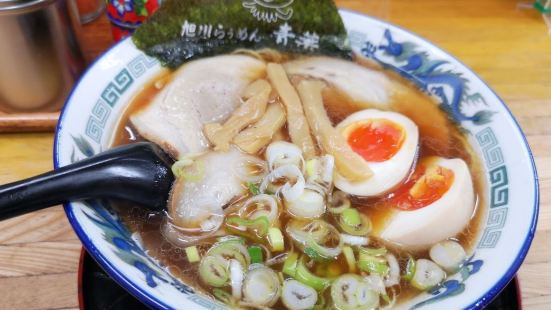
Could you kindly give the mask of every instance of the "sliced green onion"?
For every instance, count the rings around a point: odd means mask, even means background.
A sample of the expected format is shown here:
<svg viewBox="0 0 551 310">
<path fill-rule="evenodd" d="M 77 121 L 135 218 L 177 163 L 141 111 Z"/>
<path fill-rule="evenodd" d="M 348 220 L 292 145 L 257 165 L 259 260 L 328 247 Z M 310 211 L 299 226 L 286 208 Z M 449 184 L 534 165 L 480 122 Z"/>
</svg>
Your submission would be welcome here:
<svg viewBox="0 0 551 310">
<path fill-rule="evenodd" d="M 190 247 L 186 247 L 185 250 L 188 260 L 191 263 L 195 263 L 200 261 L 200 255 L 196 246 L 192 246 Z"/>
<path fill-rule="evenodd" d="M 234 239 L 228 241 L 216 243 L 206 254 L 206 256 L 216 256 L 228 261 L 231 259 L 237 259 L 246 270 L 250 264 L 251 260 L 248 252 L 246 247 L 242 244 Z"/>
<path fill-rule="evenodd" d="M 306 187 L 297 199 L 290 201 L 285 199 L 285 205 L 288 212 L 291 216 L 298 218 L 305 219 L 309 219 L 318 218 L 322 216 L 325 212 L 325 204 L 324 195 L 315 190 Z"/>
<path fill-rule="evenodd" d="M 299 247 L 304 247 L 309 239 L 310 238 L 317 242 L 321 241 L 329 232 L 331 225 L 326 222 L 322 220 L 317 219 L 310 221 L 296 220 L 292 220 L 287 224 L 286 229 L 287 233 Z"/>
<path fill-rule="evenodd" d="M 389 272 L 389 267 L 385 259 L 380 257 L 371 256 L 364 253 L 360 253 L 358 264 L 358 267 L 362 270 L 371 273 L 377 274 L 382 276 L 386 276 Z"/>
<path fill-rule="evenodd" d="M 264 178 L 260 186 L 260 191 L 264 193 L 268 190 L 272 192 L 280 192 L 286 201 L 292 201 L 298 199 L 304 190 L 306 184 L 301 170 L 297 166 L 289 165 L 284 165 L 275 169 Z M 282 179 L 286 180 L 285 184 L 280 185 Z"/>
<path fill-rule="evenodd" d="M 245 275 L 244 274 L 245 272 L 242 264 L 237 260 L 231 259 L 229 264 L 230 276 L 230 283 L 232 291 L 232 295 L 236 300 L 240 300 L 242 298 L 243 284 L 244 279 Z"/>
<path fill-rule="evenodd" d="M 431 247 L 429 254 L 431 259 L 437 264 L 445 270 L 452 273 L 458 270 L 465 261 L 467 257 L 466 253 L 463 247 L 457 242 L 450 240 L 446 240 L 436 244 Z"/>
<path fill-rule="evenodd" d="M 342 238 L 344 244 L 346 244 L 354 246 L 365 246 L 369 244 L 369 238 L 367 237 L 360 236 L 356 236 L 345 234 L 341 234 L 341 238 Z"/>
<path fill-rule="evenodd" d="M 370 219 L 364 214 L 360 214 L 356 209 L 350 208 L 343 211 L 340 215 L 338 221 L 339 227 L 345 232 L 351 235 L 359 236 L 363 236 L 367 235 L 371 230 L 372 225 Z M 360 224 L 355 225 L 351 225 L 351 223 L 359 223 Z M 348 211 L 353 210 L 355 211 Z"/>
<path fill-rule="evenodd" d="M 358 302 L 360 310 L 361 309 L 377 309 L 379 305 L 380 300 L 379 302 L 380 297 L 379 294 L 369 288 L 365 283 L 361 283 L 357 291 L 356 292 L 356 298 Z"/>
<path fill-rule="evenodd" d="M 276 227 L 270 227 L 268 230 L 268 240 L 271 247 L 273 251 L 283 251 L 284 249 L 284 238 L 282 233 L 280 229 Z"/>
<path fill-rule="evenodd" d="M 407 262 L 404 275 L 401 277 L 407 281 L 411 281 L 413 278 L 415 272 L 416 266 L 416 262 L 414 258 L 410 255 L 409 254 L 408 262 Z"/>
<path fill-rule="evenodd" d="M 336 279 L 331 286 L 331 294 L 332 300 L 336 309 L 341 310 L 375 309 L 379 304 L 379 294 L 369 288 L 367 284 L 363 282 L 362 278 L 355 274 L 345 274 Z"/>
<path fill-rule="evenodd" d="M 304 247 L 304 253 L 314 260 L 316 261 L 333 260 L 337 258 L 340 254 L 342 250 L 343 242 L 341 235 L 335 227 L 327 223 L 323 222 L 325 225 L 324 231 L 327 232 L 319 238 L 318 235 L 315 239 L 310 233 L 307 239 L 306 243 Z"/>
<path fill-rule="evenodd" d="M 311 177 L 315 175 L 317 171 L 319 163 L 319 159 L 315 158 L 311 159 L 306 162 L 306 172 L 308 177 Z"/>
<path fill-rule="evenodd" d="M 299 248 L 303 249 L 304 253 L 316 261 L 335 259 L 341 252 L 342 244 L 342 239 L 337 229 L 328 223 L 322 220 L 314 220 L 309 222 L 293 220 L 289 222 L 286 228 L 287 233 L 293 240 Z"/>
<path fill-rule="evenodd" d="M 230 225 L 235 225 L 250 228 L 254 230 L 261 237 L 266 236 L 270 224 L 269 219 L 265 216 L 261 216 L 257 218 L 251 220 L 243 219 L 237 216 L 232 216 L 234 217 L 229 217 L 225 222 Z"/>
<path fill-rule="evenodd" d="M 349 199 L 344 192 L 340 191 L 334 191 L 330 202 L 329 212 L 333 213 L 334 214 L 340 214 L 351 207 L 351 203 Z"/>
<path fill-rule="evenodd" d="M 304 257 L 298 261 L 295 277 L 295 279 L 302 283 L 307 285 L 317 290 L 317 291 L 321 291 L 325 289 L 331 285 L 331 280 L 326 278 L 319 277 L 311 273 L 309 269 L 305 266 Z"/>
<path fill-rule="evenodd" d="M 284 263 L 282 270 L 283 273 L 292 277 L 295 277 L 298 264 L 298 260 L 299 256 L 297 252 L 291 252 L 287 257 Z"/>
<path fill-rule="evenodd" d="M 303 310 L 312 309 L 316 305 L 318 298 L 318 293 L 311 287 L 292 279 L 288 279 L 283 283 L 282 294 L 282 301 L 286 308 L 293 310 Z"/>
<path fill-rule="evenodd" d="M 267 252 L 269 251 L 266 247 L 263 247 L 263 248 L 267 253 L 267 259 L 265 263 L 263 263 L 267 266 L 272 266 L 282 264 L 287 258 L 289 254 L 288 252 L 284 253 L 280 253 L 272 257 L 271 258 L 271 253 Z"/>
<path fill-rule="evenodd" d="M 431 261 L 426 259 L 418 259 L 416 263 L 415 273 L 411 281 L 412 286 L 418 289 L 422 290 L 426 290 L 431 288 L 437 285 L 445 278 L 446 274 L 438 265 Z"/>
<path fill-rule="evenodd" d="M 302 154 L 302 150 L 296 145 L 292 143 L 283 141 L 276 141 L 268 145 L 265 151 L 265 156 L 269 166 L 270 170 L 274 170 L 281 166 L 286 165 L 293 165 L 297 167 L 302 169 L 302 165 L 304 165 L 304 160 Z"/>
<path fill-rule="evenodd" d="M 392 254 L 388 254 L 385 256 L 387 263 L 389 267 L 389 271 L 388 275 L 384 278 L 384 283 L 386 287 L 390 287 L 399 284 L 400 280 L 400 267 L 398 261 L 394 255 Z"/>
<path fill-rule="evenodd" d="M 338 238 L 337 244 L 331 247 L 322 245 L 314 240 L 313 238 L 309 238 L 304 249 L 304 253 L 314 260 L 320 262 L 318 261 L 332 260 L 336 259 L 338 255 L 342 252 L 342 243 L 343 245 L 342 239 L 339 233 L 335 228 L 334 236 L 327 235 L 324 239 L 333 238 Z M 322 241 L 328 241 L 327 239 Z"/>
<path fill-rule="evenodd" d="M 327 154 L 320 157 L 312 158 L 306 162 L 306 174 L 308 183 L 317 185 L 321 190 L 321 192 L 326 193 L 330 190 L 332 184 L 334 168 L 335 164 L 334 157 Z"/>
<path fill-rule="evenodd" d="M 348 208 L 341 213 L 341 220 L 345 225 L 352 226 L 356 226 L 361 224 L 361 221 L 360 214 L 357 209 L 353 208 Z"/>
<path fill-rule="evenodd" d="M 247 185 L 247 187 L 249 191 L 252 195 L 259 195 L 261 193 L 258 185 L 252 182 L 248 182 Z"/>
<path fill-rule="evenodd" d="M 243 288 L 243 294 L 246 301 L 256 305 L 267 306 L 269 307 L 274 305 L 279 298 L 280 292 L 280 282 L 277 274 L 270 268 L 263 266 L 259 266 L 259 267 L 249 271 L 245 278 Z"/>
<path fill-rule="evenodd" d="M 224 303 L 229 305 L 233 305 L 233 300 L 231 294 L 224 290 L 219 288 L 214 288 L 213 291 L 213 295 L 218 299 Z"/>
<path fill-rule="evenodd" d="M 318 252 L 312 248 L 307 246 L 308 247 L 305 247 L 303 252 L 309 257 L 315 261 L 320 262 L 327 260 L 326 258 L 325 258 Z"/>
<path fill-rule="evenodd" d="M 279 214 L 279 210 L 277 201 L 273 196 L 265 194 L 260 194 L 252 197 L 245 201 L 240 209 L 239 208 L 238 214 L 240 218 L 251 220 L 258 218 L 262 216 L 267 216 L 271 226 L 276 221 Z"/>
<path fill-rule="evenodd" d="M 259 263 L 263 263 L 263 251 L 261 247 L 257 246 L 251 246 L 247 249 L 251 259 L 251 264 Z"/>
<path fill-rule="evenodd" d="M 242 227 L 239 227 L 230 225 L 226 225 L 225 230 L 228 233 L 241 237 L 246 240 L 250 240 L 255 243 L 261 243 L 265 241 L 264 238 L 258 236 L 256 232 L 252 231 L 244 230 L 242 230 L 246 228 Z"/>
<path fill-rule="evenodd" d="M 352 248 L 348 246 L 344 246 L 342 250 L 348 266 L 349 272 L 354 273 L 356 272 L 356 260 Z"/>
<path fill-rule="evenodd" d="M 202 282 L 210 286 L 215 287 L 222 287 L 228 284 L 229 278 L 228 262 L 221 257 L 217 256 L 207 256 L 202 259 L 199 268 L 199 275 Z"/>
<path fill-rule="evenodd" d="M 221 242 L 219 243 L 226 242 L 232 242 L 230 241 L 237 242 L 243 244 L 245 244 L 245 239 L 239 236 L 229 235 L 225 236 L 223 236 L 218 238 L 217 241 Z"/>
<path fill-rule="evenodd" d="M 370 256 L 383 256 L 387 254 L 387 250 L 385 247 L 377 248 L 373 248 L 359 247 L 358 249 L 360 253 L 363 253 Z"/>
</svg>

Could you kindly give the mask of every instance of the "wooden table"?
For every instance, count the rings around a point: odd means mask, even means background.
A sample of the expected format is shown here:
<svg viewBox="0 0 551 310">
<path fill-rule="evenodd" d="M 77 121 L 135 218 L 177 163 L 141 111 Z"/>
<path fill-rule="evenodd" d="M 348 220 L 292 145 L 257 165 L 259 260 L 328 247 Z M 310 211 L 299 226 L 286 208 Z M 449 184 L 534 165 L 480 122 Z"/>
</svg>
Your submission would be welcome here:
<svg viewBox="0 0 551 310">
<path fill-rule="evenodd" d="M 378 17 L 409 29 L 442 47 L 461 59 L 491 85 L 510 107 L 526 133 L 535 155 L 541 183 L 541 209 L 537 234 L 529 254 L 519 273 L 525 309 L 549 309 L 551 301 L 551 246 L 545 243 L 551 239 L 551 38 L 541 16 L 534 10 L 518 8 L 518 1 L 506 0 L 464 1 L 434 0 L 415 1 L 407 0 L 339 0 L 337 5 Z M 77 291 L 77 271 L 81 245 L 68 223 L 61 206 L 0 222 L 0 309 L 69 309 L 78 308 Z M 52 169 L 52 133 L 38 134 L 0 134 L 0 183 L 14 181 Z M 87 59 L 92 60 L 111 43 L 107 19 L 103 18 L 84 28 L 83 45 Z"/>
</svg>

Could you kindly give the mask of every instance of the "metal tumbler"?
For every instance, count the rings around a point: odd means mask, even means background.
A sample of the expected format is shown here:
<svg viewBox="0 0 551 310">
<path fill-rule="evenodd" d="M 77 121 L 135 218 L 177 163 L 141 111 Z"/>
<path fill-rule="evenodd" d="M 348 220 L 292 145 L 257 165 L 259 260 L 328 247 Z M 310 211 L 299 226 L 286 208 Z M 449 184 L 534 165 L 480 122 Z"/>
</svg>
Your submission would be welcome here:
<svg viewBox="0 0 551 310">
<path fill-rule="evenodd" d="M 82 71 L 85 65 L 77 39 L 76 32 L 79 25 L 77 9 L 73 0 L 0 0 L 0 110 L 10 112 L 56 111 L 61 107 L 74 82 Z"/>
</svg>

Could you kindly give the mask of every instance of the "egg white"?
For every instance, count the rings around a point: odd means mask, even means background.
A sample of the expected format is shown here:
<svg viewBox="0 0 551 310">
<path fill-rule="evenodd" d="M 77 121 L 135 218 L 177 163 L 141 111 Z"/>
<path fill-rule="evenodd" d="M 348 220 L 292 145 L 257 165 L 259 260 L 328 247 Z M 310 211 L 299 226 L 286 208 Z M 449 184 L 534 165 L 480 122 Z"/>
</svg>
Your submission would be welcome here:
<svg viewBox="0 0 551 310">
<path fill-rule="evenodd" d="M 431 159 L 431 164 L 440 166 L 451 170 L 454 174 L 453 182 L 451 186 L 442 197 L 431 204 L 420 209 L 409 211 L 396 211 L 387 223 L 380 233 L 380 238 L 407 248 L 417 249 L 430 247 L 433 244 L 451 237 L 455 236 L 463 230 L 469 222 L 473 215 L 476 203 L 475 198 L 472 179 L 467 164 L 461 159 L 447 159 L 439 157 L 435 157 Z"/>
<path fill-rule="evenodd" d="M 383 194 L 394 188 L 406 178 L 410 172 L 417 155 L 419 136 L 418 128 L 415 123 L 404 115 L 394 112 L 384 111 L 373 109 L 367 109 L 352 114 L 337 125 L 337 129 L 342 132 L 343 129 L 354 123 L 374 119 L 385 119 L 395 123 L 402 127 L 405 137 L 401 147 L 395 155 L 386 161 L 380 162 L 376 162 L 366 161 L 373 172 L 373 176 L 365 181 L 357 182 L 350 181 L 337 172 L 335 176 L 335 186 L 342 191 L 353 195 L 369 197 L 378 196 Z"/>
</svg>

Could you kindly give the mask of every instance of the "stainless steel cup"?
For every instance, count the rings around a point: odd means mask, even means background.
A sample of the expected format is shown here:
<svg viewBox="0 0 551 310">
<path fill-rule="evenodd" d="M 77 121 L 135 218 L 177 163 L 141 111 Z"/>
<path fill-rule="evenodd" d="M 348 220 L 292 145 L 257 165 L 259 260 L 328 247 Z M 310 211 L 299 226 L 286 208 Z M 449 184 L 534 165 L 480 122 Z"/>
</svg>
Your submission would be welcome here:
<svg viewBox="0 0 551 310">
<path fill-rule="evenodd" d="M 73 0 L 0 0 L 0 109 L 7 112 L 57 111 L 63 103 L 74 82 L 82 71 L 85 64 L 77 41 L 76 30 L 78 26 L 78 11 Z"/>
</svg>

